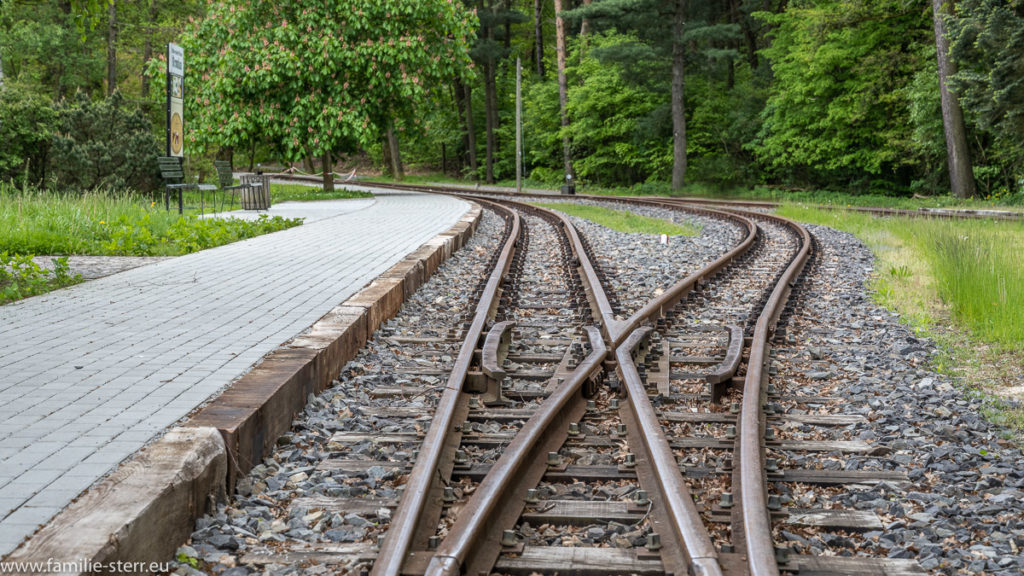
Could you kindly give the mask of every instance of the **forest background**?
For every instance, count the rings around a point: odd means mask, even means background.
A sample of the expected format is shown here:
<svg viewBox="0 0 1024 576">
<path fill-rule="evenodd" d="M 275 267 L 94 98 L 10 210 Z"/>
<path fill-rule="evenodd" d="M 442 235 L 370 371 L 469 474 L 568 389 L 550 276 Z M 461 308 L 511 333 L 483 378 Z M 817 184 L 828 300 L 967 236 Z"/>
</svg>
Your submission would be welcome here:
<svg viewBox="0 0 1024 576">
<path fill-rule="evenodd" d="M 385 172 L 400 177 L 406 166 L 484 182 L 507 180 L 515 175 L 515 61 L 523 61 L 524 169 L 532 185 L 559 185 L 567 172 L 585 185 L 664 193 L 692 184 L 723 190 L 766 185 L 779 190 L 829 190 L 895 196 L 971 196 L 1024 204 L 1024 0 L 971 0 L 925 3 L 902 0 L 507 0 L 400 2 L 334 1 L 311 11 L 301 2 L 207 2 L 192 0 L 1 0 L 0 15 L 0 181 L 63 190 L 109 187 L 148 190 L 159 185 L 153 157 L 162 153 L 165 128 L 163 58 L 168 41 L 186 46 L 189 166 L 202 169 L 216 156 L 231 158 L 243 169 L 262 162 L 302 162 L 309 172 L 366 157 Z M 944 108 L 940 63 L 949 88 Z"/>
</svg>

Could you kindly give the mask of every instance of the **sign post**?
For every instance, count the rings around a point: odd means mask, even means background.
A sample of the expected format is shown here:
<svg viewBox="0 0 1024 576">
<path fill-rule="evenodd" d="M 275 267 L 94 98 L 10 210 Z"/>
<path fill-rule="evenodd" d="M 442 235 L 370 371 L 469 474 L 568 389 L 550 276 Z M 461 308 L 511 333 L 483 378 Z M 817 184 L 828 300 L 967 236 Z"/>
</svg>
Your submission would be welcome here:
<svg viewBox="0 0 1024 576">
<path fill-rule="evenodd" d="M 184 116 L 183 112 L 184 92 L 184 68 L 185 64 L 183 48 L 175 44 L 168 44 L 167 64 L 167 156 L 184 157 Z"/>
</svg>

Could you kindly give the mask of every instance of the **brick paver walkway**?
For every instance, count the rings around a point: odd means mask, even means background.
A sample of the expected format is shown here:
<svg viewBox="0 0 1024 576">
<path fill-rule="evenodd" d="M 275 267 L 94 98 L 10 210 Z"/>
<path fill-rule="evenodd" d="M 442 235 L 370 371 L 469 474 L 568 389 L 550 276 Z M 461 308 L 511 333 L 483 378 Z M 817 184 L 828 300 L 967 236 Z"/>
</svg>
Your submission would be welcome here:
<svg viewBox="0 0 1024 576">
<path fill-rule="evenodd" d="M 296 335 L 421 244 L 453 225 L 466 211 L 469 204 L 451 197 L 382 191 L 375 199 L 310 204 L 307 224 L 292 229 L 138 268 L 39 297 L 0 307 L 0 557 L 12 551 L 17 544 L 115 466 L 238 377 L 263 356 Z"/>
</svg>

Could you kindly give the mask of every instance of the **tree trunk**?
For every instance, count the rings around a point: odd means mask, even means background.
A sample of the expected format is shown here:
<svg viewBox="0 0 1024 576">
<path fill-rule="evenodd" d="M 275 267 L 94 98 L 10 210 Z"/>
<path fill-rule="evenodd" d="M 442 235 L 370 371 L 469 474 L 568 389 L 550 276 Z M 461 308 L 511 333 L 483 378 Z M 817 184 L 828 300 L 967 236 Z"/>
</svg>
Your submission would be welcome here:
<svg viewBox="0 0 1024 576">
<path fill-rule="evenodd" d="M 2 59 L 2 55 L 0 55 L 0 88 L 4 87 L 3 86 L 3 78 Z"/>
<path fill-rule="evenodd" d="M 496 150 L 497 106 L 495 60 L 489 55 L 484 65 L 485 101 L 485 136 L 486 140 L 485 175 L 486 184 L 494 184 L 494 172 L 493 167 Z M 494 36 L 493 27 L 487 25 L 484 29 L 484 37 L 493 42 Z M 489 4 L 485 2 L 485 10 L 493 10 Z"/>
<path fill-rule="evenodd" d="M 393 123 L 389 122 L 388 130 L 386 135 L 390 158 L 393 178 L 399 181 L 404 180 L 404 171 L 400 155 L 399 143 L 393 127 Z"/>
<path fill-rule="evenodd" d="M 686 0 L 677 0 L 673 26 L 673 41 L 672 48 L 673 56 L 671 97 L 672 101 L 673 136 L 673 156 L 672 189 L 678 189 L 684 187 L 687 164 L 686 147 L 686 126 L 684 100 L 685 66 L 685 47 L 683 41 L 683 34 L 685 25 L 686 5 Z"/>
<path fill-rule="evenodd" d="M 467 139 L 467 149 L 469 165 L 473 180 L 477 180 L 478 176 L 478 165 L 476 151 L 475 128 L 472 109 L 472 88 L 469 83 L 464 84 L 465 104 L 466 135 Z"/>
<path fill-rule="evenodd" d="M 947 83 L 956 72 L 956 67 L 949 54 L 949 41 L 946 36 L 942 19 L 943 14 L 951 14 L 953 9 L 952 0 L 932 0 L 935 41 L 936 41 L 941 104 L 952 195 L 958 198 L 969 198 L 975 196 L 976 192 L 972 163 L 970 156 L 963 113 L 957 96 L 949 90 Z"/>
<path fill-rule="evenodd" d="M 589 18 L 583 18 L 581 22 L 580 35 L 582 37 L 588 36 L 590 25 Z M 592 4 L 592 0 L 583 0 L 583 5 L 588 7 Z"/>
<path fill-rule="evenodd" d="M 107 63 L 107 96 L 111 95 L 116 89 L 116 82 L 117 52 L 116 45 L 118 32 L 117 27 L 117 17 L 116 0 L 111 0 L 108 11 L 108 28 Z"/>
<path fill-rule="evenodd" d="M 543 80 L 545 76 L 545 71 L 543 59 L 544 50 L 542 18 L 543 8 L 543 4 L 542 0 L 534 0 L 535 51 L 535 56 L 536 70 L 539 77 Z"/>
<path fill-rule="evenodd" d="M 567 131 L 569 121 L 567 108 L 568 100 L 566 70 L 566 61 L 565 30 L 564 21 L 561 16 L 562 8 L 562 0 L 553 0 L 556 14 L 556 57 L 560 107 L 561 124 L 563 129 L 563 155 L 565 175 L 570 176 L 574 175 L 572 161 L 570 140 Z"/>
<path fill-rule="evenodd" d="M 148 4 L 148 19 L 145 31 L 145 35 L 143 51 L 143 63 L 141 75 L 141 96 L 143 100 L 148 99 L 150 90 L 150 78 L 146 73 L 147 65 L 153 55 L 152 46 L 153 34 L 155 26 L 156 10 L 152 0 Z"/>
<path fill-rule="evenodd" d="M 496 77 L 494 60 L 489 58 L 484 67 L 485 77 L 486 156 L 485 163 L 485 179 L 488 184 L 493 184 L 495 180 L 493 167 L 496 150 L 497 111 Z"/>
<path fill-rule="evenodd" d="M 332 192 L 335 190 L 334 183 L 333 161 L 329 150 L 325 150 L 323 158 L 323 190 L 326 192 Z"/>
<path fill-rule="evenodd" d="M 250 152 L 249 157 L 249 162 L 248 171 L 253 173 L 254 165 L 254 161 L 256 153 L 257 142 L 255 138 L 253 138 L 251 144 Z"/>
</svg>

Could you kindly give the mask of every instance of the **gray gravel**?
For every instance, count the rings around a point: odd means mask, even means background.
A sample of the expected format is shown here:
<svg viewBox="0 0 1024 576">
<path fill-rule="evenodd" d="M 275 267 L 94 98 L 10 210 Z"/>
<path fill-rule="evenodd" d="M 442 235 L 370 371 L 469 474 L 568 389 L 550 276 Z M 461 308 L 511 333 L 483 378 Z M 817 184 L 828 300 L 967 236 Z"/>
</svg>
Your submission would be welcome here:
<svg viewBox="0 0 1024 576">
<path fill-rule="evenodd" d="M 896 316 L 876 305 L 864 290 L 873 268 L 873 256 L 854 236 L 823 227 L 811 227 L 823 251 L 797 312 L 787 325 L 789 345 L 779 348 L 779 377 L 772 380 L 783 393 L 832 396 L 836 401 L 822 406 L 789 406 L 790 413 L 807 412 L 857 414 L 867 416 L 866 422 L 823 432 L 834 439 L 857 439 L 878 446 L 865 456 L 830 453 L 780 454 L 788 460 L 782 467 L 821 467 L 825 469 L 905 471 L 910 480 L 909 485 L 887 482 L 831 488 L 777 485 L 794 506 L 805 508 L 813 507 L 875 511 L 885 528 L 861 534 L 820 531 L 814 536 L 785 526 L 777 536 L 800 553 L 911 558 L 933 573 L 1018 575 L 1024 571 L 1024 458 L 1019 448 L 1003 440 L 1000 429 L 984 420 L 982 399 L 976 393 L 958 388 L 947 377 L 931 368 L 937 350 L 934 342 L 916 337 Z M 797 427 L 786 432 L 791 437 L 822 435 L 823 428 Z"/>
</svg>

